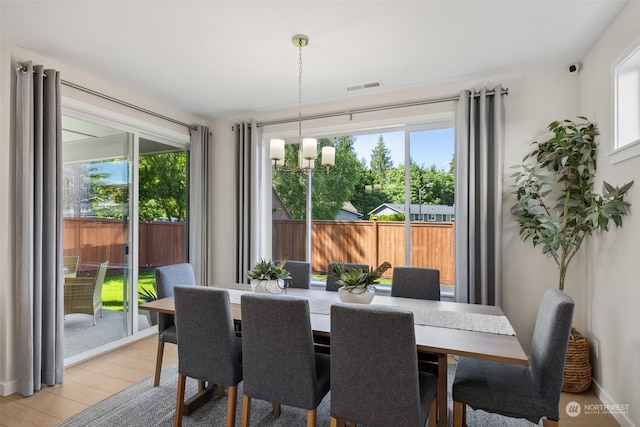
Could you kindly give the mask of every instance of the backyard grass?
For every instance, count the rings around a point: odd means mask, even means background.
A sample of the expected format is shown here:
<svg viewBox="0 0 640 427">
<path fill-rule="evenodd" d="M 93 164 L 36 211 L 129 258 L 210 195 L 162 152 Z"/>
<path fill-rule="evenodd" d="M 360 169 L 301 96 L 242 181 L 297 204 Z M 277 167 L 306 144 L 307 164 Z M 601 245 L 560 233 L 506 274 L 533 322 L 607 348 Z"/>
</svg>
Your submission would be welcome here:
<svg viewBox="0 0 640 427">
<path fill-rule="evenodd" d="M 105 278 L 102 291 L 103 307 L 110 310 L 119 311 L 123 311 L 123 276 L 111 276 Z M 154 272 L 145 272 L 138 275 L 138 290 L 144 289 L 155 292 L 154 283 Z M 137 292 L 135 297 L 138 297 Z"/>
<path fill-rule="evenodd" d="M 122 311 L 123 297 L 122 290 L 123 276 L 111 276 L 105 278 L 102 291 L 103 307 L 106 309 L 117 311 Z M 138 291 L 144 289 L 155 292 L 154 279 L 154 272 L 146 272 L 138 274 Z M 312 275 L 312 279 L 321 281 L 326 280 L 326 275 L 316 275 Z M 391 279 L 381 279 L 378 284 L 385 285 L 391 285 Z M 134 297 L 138 297 L 137 293 Z M 140 298 L 138 302 L 142 302 Z"/>
</svg>

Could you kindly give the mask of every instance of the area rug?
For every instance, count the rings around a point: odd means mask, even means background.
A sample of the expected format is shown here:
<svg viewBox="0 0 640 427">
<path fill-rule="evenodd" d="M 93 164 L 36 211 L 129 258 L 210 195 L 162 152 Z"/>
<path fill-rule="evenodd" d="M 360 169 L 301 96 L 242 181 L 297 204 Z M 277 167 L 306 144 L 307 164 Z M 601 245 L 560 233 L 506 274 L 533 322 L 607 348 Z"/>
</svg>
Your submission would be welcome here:
<svg viewBox="0 0 640 427">
<path fill-rule="evenodd" d="M 112 426 L 140 427 L 161 426 L 172 426 L 175 407 L 175 399 L 177 375 L 177 364 L 163 370 L 160 385 L 154 389 L 152 385 L 153 378 L 149 377 L 67 419 L 55 426 L 59 427 Z M 252 399 L 251 426 L 306 426 L 306 410 L 283 406 L 279 418 L 274 418 L 271 414 L 271 404 L 266 402 Z M 227 398 L 211 400 L 192 414 L 183 418 L 183 426 L 225 426 Z M 480 411 L 474 411 L 469 409 L 467 413 L 467 422 L 468 426 L 515 427 L 534 425 L 524 420 L 515 420 Z M 318 406 L 317 427 L 329 427 L 330 392 Z M 240 382 L 236 418 L 236 425 L 239 425 L 241 417 L 242 384 Z M 188 378 L 186 396 L 191 396 L 196 392 L 197 382 Z M 455 371 L 455 365 L 449 365 L 449 391 Z M 449 414 L 451 414 L 452 403 L 449 395 Z M 449 425 L 451 425 L 451 416 L 449 416 Z"/>
</svg>

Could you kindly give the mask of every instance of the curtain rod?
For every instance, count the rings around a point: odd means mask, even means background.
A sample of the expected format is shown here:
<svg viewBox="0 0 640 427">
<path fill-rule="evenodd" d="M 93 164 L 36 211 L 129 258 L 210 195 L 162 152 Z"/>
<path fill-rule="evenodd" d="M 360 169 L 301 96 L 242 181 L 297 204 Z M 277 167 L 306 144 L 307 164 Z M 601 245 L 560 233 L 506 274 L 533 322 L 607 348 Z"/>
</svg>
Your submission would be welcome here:
<svg viewBox="0 0 640 427">
<path fill-rule="evenodd" d="M 351 117 L 355 114 L 359 114 L 394 109 L 411 107 L 438 103 L 455 101 L 459 100 L 459 96 L 447 96 L 449 97 L 436 98 L 404 103 L 385 105 L 366 108 L 335 112 L 325 113 L 307 116 L 270 121 L 256 123 L 256 127 L 261 127 L 281 124 L 292 123 L 300 121 L 312 120 L 326 118 L 337 117 L 347 115 Z M 508 95 L 508 88 L 500 90 L 502 95 Z M 486 94 L 490 96 L 496 95 L 494 91 L 487 91 Z M 475 92 L 471 94 L 474 97 L 478 97 L 479 93 Z"/>
<path fill-rule="evenodd" d="M 192 130 L 196 130 L 199 128 L 195 125 L 186 123 L 161 114 L 144 108 L 96 91 L 76 84 L 65 80 L 61 79 L 61 84 L 90 94 L 110 101 L 147 114 L 182 126 Z M 22 65 L 17 68 L 23 72 L 27 72 L 28 68 L 24 65 Z"/>
</svg>

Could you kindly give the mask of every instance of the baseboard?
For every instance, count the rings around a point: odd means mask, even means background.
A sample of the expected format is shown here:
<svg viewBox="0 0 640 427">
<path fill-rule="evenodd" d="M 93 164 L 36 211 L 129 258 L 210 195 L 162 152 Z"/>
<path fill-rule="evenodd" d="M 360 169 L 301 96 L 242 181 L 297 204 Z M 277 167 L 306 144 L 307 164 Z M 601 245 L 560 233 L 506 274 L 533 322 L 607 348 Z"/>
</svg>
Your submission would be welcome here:
<svg viewBox="0 0 640 427">
<path fill-rule="evenodd" d="M 601 387 L 599 383 L 592 379 L 592 388 L 594 392 L 599 399 L 605 407 L 620 408 L 626 405 L 627 411 L 614 410 L 610 410 L 611 414 L 622 427 L 637 427 L 629 418 L 628 408 L 632 402 L 625 402 L 621 403 L 615 402 L 607 392 Z"/>
<path fill-rule="evenodd" d="M 8 396 L 17 392 L 17 380 L 9 382 L 8 383 L 0 382 L 0 396 L 4 397 Z"/>
</svg>

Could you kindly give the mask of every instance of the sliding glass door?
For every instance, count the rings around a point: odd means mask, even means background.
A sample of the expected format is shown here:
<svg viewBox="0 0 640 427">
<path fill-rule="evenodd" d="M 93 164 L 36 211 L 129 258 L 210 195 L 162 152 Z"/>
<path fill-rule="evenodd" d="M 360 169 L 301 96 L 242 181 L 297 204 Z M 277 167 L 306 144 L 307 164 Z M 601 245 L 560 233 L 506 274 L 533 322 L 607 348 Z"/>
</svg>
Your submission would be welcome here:
<svg viewBox="0 0 640 427">
<path fill-rule="evenodd" d="M 138 303 L 155 295 L 154 271 L 157 266 L 187 262 L 187 193 L 188 147 L 157 137 L 153 137 L 96 118 L 86 119 L 67 114 L 63 116 L 63 160 L 64 188 L 63 255 L 65 259 L 65 359 L 89 357 L 154 326 L 157 319 L 145 311 L 138 311 Z M 81 293 L 84 301 L 71 301 Z"/>
<path fill-rule="evenodd" d="M 77 267 L 74 274 L 66 273 L 65 282 L 65 358 L 108 344 L 132 333 L 130 259 L 132 206 L 130 196 L 132 192 L 132 166 L 133 134 L 84 120 L 63 116 L 64 195 L 63 256 L 77 260 Z M 84 285 L 92 283 L 93 291 Z M 82 297 L 87 301 L 71 301 Z M 80 293 L 80 286 L 86 289 Z"/>
</svg>

